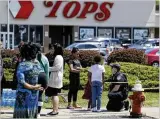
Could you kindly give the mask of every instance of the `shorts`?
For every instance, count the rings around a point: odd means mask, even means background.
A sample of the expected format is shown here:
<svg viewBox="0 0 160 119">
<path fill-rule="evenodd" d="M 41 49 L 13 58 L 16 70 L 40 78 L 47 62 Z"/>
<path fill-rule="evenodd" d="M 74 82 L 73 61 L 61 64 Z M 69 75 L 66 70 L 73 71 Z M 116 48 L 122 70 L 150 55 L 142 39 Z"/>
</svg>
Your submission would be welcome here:
<svg viewBox="0 0 160 119">
<path fill-rule="evenodd" d="M 49 87 L 45 90 L 45 95 L 49 97 L 54 96 L 58 96 L 58 93 L 61 93 L 61 89 Z"/>
</svg>

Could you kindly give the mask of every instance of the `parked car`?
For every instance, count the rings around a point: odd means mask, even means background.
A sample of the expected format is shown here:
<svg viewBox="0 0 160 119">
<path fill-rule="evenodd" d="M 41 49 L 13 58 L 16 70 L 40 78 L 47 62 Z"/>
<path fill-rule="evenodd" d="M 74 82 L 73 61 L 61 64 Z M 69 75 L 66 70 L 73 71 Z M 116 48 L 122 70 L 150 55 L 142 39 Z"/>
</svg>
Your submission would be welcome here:
<svg viewBox="0 0 160 119">
<path fill-rule="evenodd" d="M 92 50 L 99 51 L 102 56 L 105 56 L 107 54 L 105 46 L 100 42 L 101 43 L 97 42 L 81 42 L 77 43 L 74 43 L 65 48 L 67 50 L 72 50 L 73 47 L 76 47 L 80 49 L 78 50 Z"/>
<path fill-rule="evenodd" d="M 144 50 L 144 52 L 146 55 L 151 52 L 151 51 L 155 49 L 156 48 L 148 48 Z"/>
<path fill-rule="evenodd" d="M 115 38 L 111 38 L 101 37 L 94 37 L 96 38 L 91 38 L 79 40 L 75 41 L 75 43 L 84 42 L 100 42 L 104 43 L 105 46 L 114 45 L 121 45 L 120 40 Z"/>
<path fill-rule="evenodd" d="M 132 43 L 132 39 L 120 39 L 120 41 L 121 45 L 125 48 L 128 48 Z"/>
<path fill-rule="evenodd" d="M 119 39 L 113 38 L 99 37 L 94 37 L 96 38 L 91 38 L 79 40 L 75 41 L 75 43 L 89 42 L 93 42 L 91 43 L 96 42 L 97 42 L 101 44 L 102 47 L 103 45 L 103 49 L 104 47 L 107 48 L 107 51 L 109 54 L 114 50 L 122 49 L 124 47 L 121 47 L 121 44 Z"/>
<path fill-rule="evenodd" d="M 144 53 L 146 53 L 147 63 L 152 66 L 157 67 L 159 67 L 159 60 L 160 52 L 158 48 L 154 49 L 150 49 L 150 51 L 148 50 L 149 51 Z"/>
<path fill-rule="evenodd" d="M 134 44 L 128 47 L 131 48 L 137 49 L 144 50 L 148 48 L 159 48 L 159 40 L 155 39 L 151 40 L 147 40 L 147 41 L 142 40 L 141 42 L 141 40 Z"/>
</svg>

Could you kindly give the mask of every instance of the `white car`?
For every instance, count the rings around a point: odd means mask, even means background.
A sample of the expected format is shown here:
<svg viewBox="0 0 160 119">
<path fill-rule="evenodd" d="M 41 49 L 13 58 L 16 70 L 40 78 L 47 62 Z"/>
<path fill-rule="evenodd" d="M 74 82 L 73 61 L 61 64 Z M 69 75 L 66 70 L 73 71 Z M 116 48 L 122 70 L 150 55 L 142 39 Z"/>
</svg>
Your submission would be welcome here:
<svg viewBox="0 0 160 119">
<path fill-rule="evenodd" d="M 83 42 L 81 43 L 74 43 L 65 48 L 67 50 L 72 50 L 73 47 L 76 47 L 80 50 L 95 50 L 100 52 L 103 56 L 106 55 L 106 50 L 105 45 L 101 44 L 103 43 L 95 42 Z"/>
</svg>

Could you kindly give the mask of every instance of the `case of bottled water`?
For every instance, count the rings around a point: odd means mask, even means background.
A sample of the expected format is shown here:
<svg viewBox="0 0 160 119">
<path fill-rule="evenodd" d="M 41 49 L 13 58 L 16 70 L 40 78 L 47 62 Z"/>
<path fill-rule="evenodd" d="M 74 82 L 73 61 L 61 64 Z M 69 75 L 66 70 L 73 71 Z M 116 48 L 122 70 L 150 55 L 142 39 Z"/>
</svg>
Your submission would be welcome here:
<svg viewBox="0 0 160 119">
<path fill-rule="evenodd" d="M 7 107 L 5 106 L 14 107 L 16 95 L 16 90 L 8 89 L 3 89 L 2 95 L 1 106 Z"/>
</svg>

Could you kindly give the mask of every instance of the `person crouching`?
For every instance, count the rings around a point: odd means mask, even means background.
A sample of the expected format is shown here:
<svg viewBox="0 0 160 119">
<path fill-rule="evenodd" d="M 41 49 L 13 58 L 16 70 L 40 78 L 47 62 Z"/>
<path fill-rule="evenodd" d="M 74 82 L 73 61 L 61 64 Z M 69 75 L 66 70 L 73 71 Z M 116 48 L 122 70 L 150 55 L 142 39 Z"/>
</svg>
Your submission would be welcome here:
<svg viewBox="0 0 160 119">
<path fill-rule="evenodd" d="M 124 101 L 127 99 L 128 95 L 128 83 L 127 78 L 125 74 L 120 72 L 120 65 L 118 64 L 112 64 L 110 65 L 112 69 L 112 75 L 109 81 L 110 81 L 111 85 L 110 83 L 108 96 L 109 100 L 108 103 L 106 107 L 108 111 L 119 111 L 123 109 L 124 107 L 126 111 L 127 109 L 128 111 L 129 106 L 129 102 L 128 101 Z"/>
</svg>

